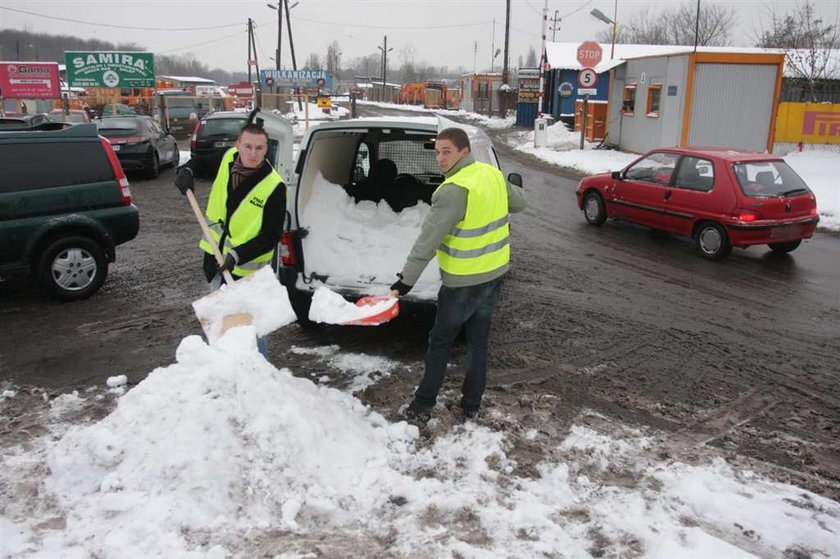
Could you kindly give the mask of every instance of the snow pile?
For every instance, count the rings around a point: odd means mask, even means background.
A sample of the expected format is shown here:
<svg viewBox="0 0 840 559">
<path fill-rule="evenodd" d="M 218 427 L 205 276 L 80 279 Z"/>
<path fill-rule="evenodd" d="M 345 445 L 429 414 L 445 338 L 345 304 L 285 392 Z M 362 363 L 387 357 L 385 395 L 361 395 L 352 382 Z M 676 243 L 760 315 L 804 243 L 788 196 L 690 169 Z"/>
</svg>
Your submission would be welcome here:
<svg viewBox="0 0 840 559">
<path fill-rule="evenodd" d="M 291 120 L 296 117 L 300 122 L 307 118 L 310 120 L 336 120 L 349 115 L 349 109 L 335 104 L 326 112 L 315 103 L 309 103 L 303 102 L 299 104 L 297 101 L 291 101 L 287 103 L 290 110 L 284 116 Z"/>
<path fill-rule="evenodd" d="M 70 430 L 50 453 L 48 486 L 68 513 L 65 546 L 80 546 L 102 556 L 180 556 L 190 548 L 184 536 L 204 529 L 223 534 L 257 528 L 298 528 L 298 523 L 339 525 L 368 520 L 373 511 L 385 505 L 392 491 L 399 491 L 408 481 L 393 467 L 412 450 L 418 430 L 404 423 L 390 424 L 349 395 L 293 377 L 288 370 L 277 370 L 253 350 L 253 329 L 246 327 L 232 330 L 218 341 L 218 347 L 208 347 L 198 336 L 187 337 L 177 350 L 177 364 L 156 370 L 120 400 L 117 409 L 98 424 Z"/>
<path fill-rule="evenodd" d="M 840 189 L 837 178 L 840 173 L 840 153 L 834 152 L 813 150 L 794 153 L 784 156 L 785 160 L 806 183 L 816 196 L 818 210 L 821 219 L 819 227 L 835 230 L 840 230 Z"/>
<path fill-rule="evenodd" d="M 421 224 L 430 211 L 430 206 L 423 202 L 395 213 L 386 202 L 361 201 L 357 205 L 341 186 L 329 182 L 319 172 L 312 185 L 312 193 L 301 214 L 301 224 L 309 233 L 302 241 L 305 254 L 307 273 L 328 277 L 327 284 L 355 287 L 368 294 L 385 293 L 394 281 L 420 231 Z M 434 298 L 441 284 L 436 259 L 433 257 L 410 294 L 417 297 Z"/>
<path fill-rule="evenodd" d="M 221 288 L 198 300 L 193 302 L 193 308 L 211 343 L 218 339 L 223 329 L 223 318 L 243 313 L 250 316 L 258 336 L 264 336 L 273 331 L 295 321 L 296 317 L 291 305 L 286 288 L 280 284 L 270 266 L 265 266 L 254 273 L 230 285 L 222 285 Z"/>
<path fill-rule="evenodd" d="M 379 315 L 391 308 L 398 302 L 395 297 L 387 297 L 368 305 L 359 306 L 347 301 L 339 294 L 325 287 L 319 287 L 313 295 L 309 315 L 309 319 L 315 322 L 331 324 L 342 324 Z"/>
<path fill-rule="evenodd" d="M 349 377 L 351 381 L 346 391 L 354 394 L 364 390 L 382 378 L 390 375 L 392 370 L 397 367 L 398 363 L 382 357 L 363 353 L 353 353 L 341 352 L 338 345 L 330 345 L 311 348 L 292 346 L 289 351 L 294 354 L 315 356 L 337 371 L 342 377 Z M 322 375 L 317 380 L 322 383 L 326 383 L 332 380 L 329 375 Z"/>
</svg>

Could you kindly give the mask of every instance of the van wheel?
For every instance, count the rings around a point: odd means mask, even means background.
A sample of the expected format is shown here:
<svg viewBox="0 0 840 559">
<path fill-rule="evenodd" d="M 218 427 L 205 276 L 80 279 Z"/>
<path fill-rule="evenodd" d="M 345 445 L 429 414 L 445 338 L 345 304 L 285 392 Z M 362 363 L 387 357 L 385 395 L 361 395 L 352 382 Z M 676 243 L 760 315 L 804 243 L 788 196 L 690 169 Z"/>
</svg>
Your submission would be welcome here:
<svg viewBox="0 0 840 559">
<path fill-rule="evenodd" d="M 717 261 L 722 259 L 729 255 L 732 249 L 727 233 L 721 226 L 713 222 L 704 222 L 697 227 L 694 238 L 696 248 L 700 255 L 709 260 Z"/>
<path fill-rule="evenodd" d="M 600 226 L 606 221 L 607 216 L 606 214 L 604 201 L 601 195 L 595 191 L 590 191 L 585 196 L 583 205 L 583 209 L 586 221 L 591 225 Z"/>
<path fill-rule="evenodd" d="M 767 246 L 773 251 L 779 253 L 788 253 L 796 249 L 801 244 L 801 240 L 794 241 L 777 243 L 771 243 Z"/>
<path fill-rule="evenodd" d="M 108 264 L 102 247 L 91 238 L 80 236 L 56 239 L 43 251 L 39 261 L 38 274 L 41 280 L 54 297 L 60 300 L 68 301 L 86 299 L 100 289 L 106 277 Z"/>
<path fill-rule="evenodd" d="M 154 179 L 158 177 L 160 173 L 160 164 L 159 157 L 156 151 L 155 151 L 152 156 L 150 163 L 145 175 L 147 179 Z"/>
</svg>

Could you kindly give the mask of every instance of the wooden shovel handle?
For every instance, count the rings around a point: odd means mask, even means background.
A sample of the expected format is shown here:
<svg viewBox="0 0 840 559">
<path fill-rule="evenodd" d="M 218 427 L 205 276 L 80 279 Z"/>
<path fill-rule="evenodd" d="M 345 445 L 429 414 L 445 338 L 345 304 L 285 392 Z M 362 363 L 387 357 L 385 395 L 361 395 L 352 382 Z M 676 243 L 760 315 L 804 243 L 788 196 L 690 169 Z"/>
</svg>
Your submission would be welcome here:
<svg viewBox="0 0 840 559">
<path fill-rule="evenodd" d="M 217 244 L 213 238 L 211 233 L 205 221 L 205 217 L 200 208 L 192 190 L 187 188 L 186 194 L 198 222 L 202 230 L 205 239 L 211 247 L 217 262 L 220 267 L 224 264 L 224 258 L 221 253 Z M 234 281 L 229 271 L 225 269 L 222 273 L 226 283 L 232 285 Z"/>
</svg>

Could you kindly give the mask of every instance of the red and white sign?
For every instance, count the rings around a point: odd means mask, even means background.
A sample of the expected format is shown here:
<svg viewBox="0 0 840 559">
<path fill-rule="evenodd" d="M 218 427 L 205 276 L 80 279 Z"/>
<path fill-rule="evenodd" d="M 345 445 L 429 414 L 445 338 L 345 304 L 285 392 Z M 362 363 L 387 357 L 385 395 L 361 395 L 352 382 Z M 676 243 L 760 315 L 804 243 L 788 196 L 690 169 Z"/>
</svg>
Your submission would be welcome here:
<svg viewBox="0 0 840 559">
<path fill-rule="evenodd" d="M 247 82 L 238 82 L 240 83 L 233 84 L 228 87 L 228 91 L 231 95 L 239 97 L 252 97 L 254 94 L 254 89 L 252 85 Z"/>
<path fill-rule="evenodd" d="M 592 68 L 585 68 L 579 72 L 578 77 L 578 81 L 580 85 L 584 88 L 592 88 L 596 86 L 598 77 L 596 71 Z"/>
<path fill-rule="evenodd" d="M 0 62 L 0 97 L 11 99 L 34 99 L 38 98 L 51 99 L 57 99 L 61 98 L 58 67 L 58 63 L 20 62 Z"/>
<path fill-rule="evenodd" d="M 602 50 L 599 44 L 593 41 L 585 41 L 578 46 L 576 54 L 577 61 L 585 68 L 594 68 L 602 59 Z"/>
</svg>

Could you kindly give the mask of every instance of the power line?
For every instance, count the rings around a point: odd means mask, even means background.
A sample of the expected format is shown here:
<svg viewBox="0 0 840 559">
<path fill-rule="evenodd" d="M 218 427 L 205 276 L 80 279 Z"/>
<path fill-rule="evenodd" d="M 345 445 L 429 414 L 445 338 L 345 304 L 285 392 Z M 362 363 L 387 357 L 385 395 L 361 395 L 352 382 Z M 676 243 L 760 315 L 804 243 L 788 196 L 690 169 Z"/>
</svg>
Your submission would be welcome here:
<svg viewBox="0 0 840 559">
<path fill-rule="evenodd" d="M 308 19 L 299 17 L 295 17 L 294 19 L 302 22 L 311 23 L 344 27 L 372 29 L 397 30 L 428 30 L 445 29 L 486 25 L 492 22 L 488 21 L 483 22 L 435 26 L 380 26 L 356 24 L 340 23 L 328 22 Z"/>
<path fill-rule="evenodd" d="M 593 0 L 589 0 L 584 3 L 584 4 L 573 10 L 561 16 L 561 19 L 564 19 L 569 16 L 583 9 L 587 6 L 592 3 Z"/>
<path fill-rule="evenodd" d="M 538 15 L 541 17 L 542 17 L 542 12 L 537 9 L 532 5 L 530 3 L 528 0 L 524 0 L 525 2 L 531 9 L 533 11 Z"/>
<path fill-rule="evenodd" d="M 240 25 L 239 23 L 205 27 L 199 27 L 179 28 L 175 27 L 159 28 L 127 26 L 86 21 L 47 15 L 1 6 L 0 9 L 29 15 L 48 19 L 104 27 L 132 30 L 157 31 L 191 31 L 208 30 L 224 28 L 228 28 Z"/>
<path fill-rule="evenodd" d="M 220 37 L 215 38 L 211 40 L 176 48 L 160 51 L 155 51 L 155 54 L 164 54 L 183 50 L 212 43 L 214 43 L 234 37 L 241 37 L 241 31 L 237 31 L 236 33 L 231 34 Z"/>
</svg>

